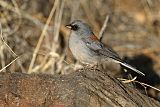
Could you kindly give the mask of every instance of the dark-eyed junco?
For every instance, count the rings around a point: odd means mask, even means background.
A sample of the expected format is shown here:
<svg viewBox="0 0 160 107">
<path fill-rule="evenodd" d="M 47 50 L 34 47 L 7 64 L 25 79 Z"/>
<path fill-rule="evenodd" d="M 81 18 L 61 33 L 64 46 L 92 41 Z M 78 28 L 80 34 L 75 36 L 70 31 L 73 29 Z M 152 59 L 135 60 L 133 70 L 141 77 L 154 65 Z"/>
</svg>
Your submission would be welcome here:
<svg viewBox="0 0 160 107">
<path fill-rule="evenodd" d="M 123 61 L 122 60 L 119 56 L 115 51 L 108 47 L 105 47 L 103 43 L 99 41 L 99 40 L 94 34 L 89 26 L 85 23 L 79 20 L 76 20 L 71 23 L 71 24 L 65 26 L 71 29 L 71 33 L 69 39 L 69 47 L 74 57 L 79 61 L 84 64 L 91 65 L 96 65 L 100 63 L 101 61 L 105 61 L 112 60 L 113 62 L 121 64 L 121 65 L 126 67 L 142 75 L 146 75 L 145 74 L 128 64 Z"/>
</svg>

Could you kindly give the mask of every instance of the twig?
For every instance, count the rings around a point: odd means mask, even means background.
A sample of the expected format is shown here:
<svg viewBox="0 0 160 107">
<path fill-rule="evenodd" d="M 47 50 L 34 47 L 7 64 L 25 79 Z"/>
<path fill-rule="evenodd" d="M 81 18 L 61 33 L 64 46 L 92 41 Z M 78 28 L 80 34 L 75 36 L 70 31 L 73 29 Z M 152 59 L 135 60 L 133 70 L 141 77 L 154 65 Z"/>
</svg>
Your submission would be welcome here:
<svg viewBox="0 0 160 107">
<path fill-rule="evenodd" d="M 58 41 L 59 31 L 62 17 L 63 10 L 64 6 L 65 0 L 62 0 L 61 6 L 59 12 L 57 19 L 58 17 L 57 22 L 55 22 L 57 26 L 55 27 L 57 28 L 55 32 L 54 42 L 57 42 Z"/>
<path fill-rule="evenodd" d="M 0 70 L 0 72 L 1 72 L 9 66 L 19 58 L 19 56 L 17 57 L 12 61 Z"/>
<path fill-rule="evenodd" d="M 5 41 L 3 37 L 3 35 L 2 26 L 0 22 L 0 33 L 1 39 L 3 42 L 8 48 L 15 56 L 18 56 L 10 47 Z"/>
<path fill-rule="evenodd" d="M 130 81 L 132 82 L 133 82 L 141 84 L 142 86 L 146 86 L 151 88 L 160 92 L 160 89 L 157 88 L 152 86 L 145 83 L 140 82 L 135 80 L 132 81 L 131 79 Z M 122 82 L 124 81 L 128 81 L 130 80 L 122 78 L 116 78 L 118 79 L 122 81 Z M 128 82 L 127 82 L 125 83 L 130 83 Z"/>
<path fill-rule="evenodd" d="M 58 1 L 59 0 L 55 0 L 54 4 L 48 18 L 45 25 L 43 30 L 40 36 L 39 40 L 35 49 L 33 53 L 31 62 L 29 68 L 28 73 L 31 73 L 32 71 L 33 66 L 36 58 L 37 56 L 37 54 L 39 50 L 43 40 L 45 36 L 46 31 L 51 20 L 56 9 L 56 8 Z"/>
<path fill-rule="evenodd" d="M 130 80 L 129 78 L 129 80 L 127 79 L 118 78 L 116 79 L 122 80 L 123 83 L 129 83 L 135 81 L 137 77 L 134 77 L 134 78 Z"/>
<path fill-rule="evenodd" d="M 107 15 L 105 19 L 104 23 L 102 27 L 98 37 L 99 37 L 100 41 L 102 40 L 103 36 L 104 33 L 108 23 L 109 17 L 109 15 Z"/>
<path fill-rule="evenodd" d="M 59 63 L 61 63 L 61 65 L 62 65 L 62 60 L 61 62 L 60 59 L 61 61 L 62 55 L 61 58 L 59 56 L 56 52 L 59 47 L 60 47 L 59 43 L 58 42 L 59 35 L 61 22 L 63 10 L 64 6 L 65 0 L 63 0 L 61 3 L 61 6 L 60 3 L 60 2 L 58 2 L 55 16 L 55 21 L 53 22 L 55 22 L 54 26 L 55 24 L 54 31 L 54 36 L 52 44 L 52 49 L 50 53 L 50 55 L 48 55 L 44 58 L 45 63 L 43 62 L 40 64 L 43 72 L 44 71 L 47 69 L 52 66 L 52 69 L 54 69 L 55 71 L 55 66 L 53 66 L 51 65 L 55 65 L 56 62 L 56 70 L 55 72 L 57 72 L 61 70 L 61 68 L 63 67 L 58 65 L 60 65 Z M 49 56 L 50 56 L 57 58 L 59 59 L 57 60 L 53 59 L 53 58 L 48 60 L 48 62 L 46 62 L 46 58 L 47 60 Z M 52 56 L 51 54 L 52 52 Z M 56 53 L 56 56 L 55 54 Z"/>
<path fill-rule="evenodd" d="M 137 77 L 135 77 L 131 80 L 120 78 L 117 79 L 122 80 L 123 83 L 128 83 L 132 82 L 136 83 L 136 82 L 140 84 L 140 85 L 144 87 L 145 92 L 147 96 L 149 98 L 147 91 L 147 87 L 145 86 L 151 87 L 154 89 L 156 87 L 153 88 L 154 87 L 147 84 L 137 81 L 136 80 Z M 149 101 L 150 102 L 151 102 L 150 99 L 148 99 Z M 160 91 L 158 88 L 158 90 L 156 89 L 158 91 Z M 150 104 L 151 104 L 152 103 L 150 103 Z"/>
</svg>

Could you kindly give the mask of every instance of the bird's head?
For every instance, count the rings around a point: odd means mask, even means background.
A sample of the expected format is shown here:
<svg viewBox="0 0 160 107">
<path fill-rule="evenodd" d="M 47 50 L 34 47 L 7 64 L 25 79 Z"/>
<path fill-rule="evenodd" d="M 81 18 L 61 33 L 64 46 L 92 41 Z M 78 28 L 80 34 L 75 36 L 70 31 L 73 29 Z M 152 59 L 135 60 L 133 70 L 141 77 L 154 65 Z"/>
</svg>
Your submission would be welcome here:
<svg viewBox="0 0 160 107">
<path fill-rule="evenodd" d="M 74 33 L 80 36 L 82 36 L 86 37 L 92 35 L 92 31 L 90 27 L 88 27 L 90 26 L 85 23 L 79 20 L 76 20 L 72 22 L 69 24 L 65 26 L 70 29 L 71 29 L 71 33 Z"/>
</svg>

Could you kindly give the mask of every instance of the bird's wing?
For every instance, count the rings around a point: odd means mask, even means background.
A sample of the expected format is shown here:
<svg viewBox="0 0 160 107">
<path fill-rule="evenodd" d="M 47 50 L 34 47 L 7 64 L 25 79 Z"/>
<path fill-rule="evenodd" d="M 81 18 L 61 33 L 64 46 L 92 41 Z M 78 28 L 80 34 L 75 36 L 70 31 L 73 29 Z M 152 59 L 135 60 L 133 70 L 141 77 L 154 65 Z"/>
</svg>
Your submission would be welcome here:
<svg viewBox="0 0 160 107">
<path fill-rule="evenodd" d="M 87 38 L 82 38 L 82 41 L 85 42 L 86 45 L 90 50 L 95 51 L 100 50 L 101 49 L 103 44 L 100 44 L 98 38 L 97 37 L 93 35 L 94 36 L 91 36 Z"/>
<path fill-rule="evenodd" d="M 91 36 L 88 38 L 84 38 L 82 39 L 85 43 L 88 48 L 92 51 L 96 52 L 97 53 L 101 56 L 113 59 L 120 61 L 122 61 L 118 54 L 113 50 L 109 47 L 106 48 L 103 43 L 99 41 L 97 37 L 94 35 L 92 36 Z"/>
<path fill-rule="evenodd" d="M 111 48 L 110 47 L 106 47 L 102 46 L 104 47 L 100 50 L 99 51 L 100 54 L 104 56 L 118 61 L 122 61 L 118 54 Z"/>
</svg>

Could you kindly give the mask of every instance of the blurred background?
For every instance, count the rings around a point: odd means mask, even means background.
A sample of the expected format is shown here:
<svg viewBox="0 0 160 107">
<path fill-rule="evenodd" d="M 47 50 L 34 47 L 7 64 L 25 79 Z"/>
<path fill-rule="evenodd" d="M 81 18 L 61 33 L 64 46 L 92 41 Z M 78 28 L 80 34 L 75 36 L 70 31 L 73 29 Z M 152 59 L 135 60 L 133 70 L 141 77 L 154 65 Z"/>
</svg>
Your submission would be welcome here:
<svg viewBox="0 0 160 107">
<path fill-rule="evenodd" d="M 107 16 L 108 18 L 107 26 L 102 39 L 103 43 L 112 47 L 125 61 L 134 66 L 146 74 L 145 77 L 138 76 L 137 80 L 151 85 L 160 89 L 160 5 L 160 0 L 0 0 L 0 37 L 1 35 L 0 44 L 0 72 L 15 72 L 32 73 L 61 74 L 67 74 L 71 72 L 75 69 L 79 67 L 68 48 L 68 44 L 69 30 L 64 26 L 77 18 L 88 23 L 92 28 L 96 36 L 98 36 L 104 23 Z M 160 100 L 160 92 L 147 88 L 148 95 L 156 99 Z M 122 72 L 121 74 L 122 77 L 127 78 Z"/>
</svg>

